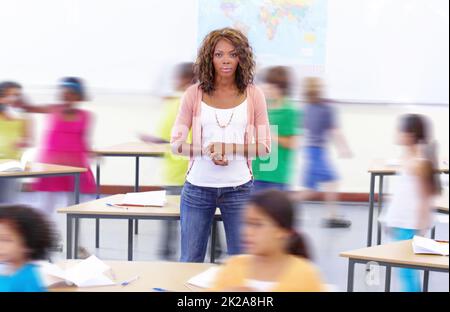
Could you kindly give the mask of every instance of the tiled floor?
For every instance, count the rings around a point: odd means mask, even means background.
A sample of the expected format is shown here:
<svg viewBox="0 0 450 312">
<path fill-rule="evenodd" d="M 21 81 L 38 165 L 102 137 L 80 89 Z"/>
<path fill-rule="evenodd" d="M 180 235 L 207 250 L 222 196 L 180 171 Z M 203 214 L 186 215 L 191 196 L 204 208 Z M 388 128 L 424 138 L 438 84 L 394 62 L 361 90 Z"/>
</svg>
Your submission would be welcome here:
<svg viewBox="0 0 450 312">
<path fill-rule="evenodd" d="M 339 252 L 365 247 L 366 242 L 368 207 L 367 203 L 341 203 L 341 211 L 353 222 L 350 229 L 328 229 L 320 226 L 322 217 L 326 211 L 326 207 L 320 203 L 304 203 L 301 208 L 301 218 L 298 219 L 297 228 L 307 235 L 315 262 L 320 269 L 327 283 L 333 285 L 336 290 L 345 292 L 347 283 L 347 260 L 338 256 Z M 127 222 L 123 220 L 101 220 L 101 233 L 100 248 L 95 250 L 95 222 L 91 220 L 82 220 L 81 225 L 81 233 L 80 244 L 90 252 L 95 253 L 100 259 L 127 260 Z M 134 237 L 134 259 L 148 261 L 161 259 L 160 252 L 162 230 L 165 225 L 162 221 L 140 221 L 139 226 L 140 233 Z M 379 285 L 368 286 L 365 282 L 365 265 L 357 265 L 355 272 L 355 291 L 384 291 L 384 270 L 381 269 Z M 431 273 L 429 291 L 449 291 L 449 275 L 445 273 Z M 21 195 L 18 201 L 24 203 L 33 203 L 37 207 L 42 206 L 42 197 L 37 194 L 27 193 Z M 448 217 L 447 222 L 438 224 L 436 237 L 448 240 L 449 236 Z M 58 226 L 65 239 L 65 217 L 61 215 L 55 215 Z M 391 288 L 393 291 L 398 290 L 398 284 L 394 268 Z M 53 260 L 64 259 L 66 253 L 54 253 Z M 220 224 L 221 236 L 221 241 L 224 242 L 223 226 Z M 66 205 L 65 200 L 61 200 L 56 204 L 60 206 Z M 385 234 L 382 241 L 386 241 Z"/>
</svg>

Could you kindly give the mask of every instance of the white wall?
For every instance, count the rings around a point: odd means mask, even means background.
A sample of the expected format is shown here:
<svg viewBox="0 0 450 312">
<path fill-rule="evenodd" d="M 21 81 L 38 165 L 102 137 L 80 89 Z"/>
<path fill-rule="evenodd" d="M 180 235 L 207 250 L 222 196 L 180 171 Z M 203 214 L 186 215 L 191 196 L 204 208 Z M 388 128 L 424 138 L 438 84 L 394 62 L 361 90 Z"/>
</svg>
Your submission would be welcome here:
<svg viewBox="0 0 450 312">
<path fill-rule="evenodd" d="M 58 0 L 16 0 L 2 2 L 0 13 L 0 29 L 2 29 L 2 47 L 0 51 L 0 79 L 14 79 L 22 82 L 27 86 L 52 86 L 59 77 L 70 75 L 85 77 L 91 86 L 108 91 L 127 90 L 148 91 L 157 84 L 167 64 L 193 59 L 196 51 L 197 16 L 196 1 L 164 0 Z"/>
<path fill-rule="evenodd" d="M 0 28 L 2 32 L 0 54 L 0 80 L 11 79 L 23 82 L 33 102 L 46 103 L 55 101 L 53 90 L 48 89 L 60 76 L 78 75 L 87 79 L 93 101 L 86 105 L 98 116 L 93 141 L 95 146 L 102 147 L 135 139 L 138 131 L 151 131 L 158 119 L 160 100 L 149 94 L 162 93 L 166 85 L 165 81 L 173 63 L 194 59 L 197 47 L 197 0 L 59 0 L 15 0 L 2 2 L 0 13 Z M 401 102 L 448 103 L 448 0 L 329 0 L 328 11 L 326 78 L 330 96 L 338 99 Z M 437 136 L 441 144 L 441 155 L 448 157 L 448 106 L 432 107 L 345 105 L 340 108 L 342 125 L 355 152 L 355 159 L 338 161 L 342 179 L 342 190 L 350 192 L 366 192 L 368 188 L 367 164 L 374 158 L 395 156 L 396 149 L 392 143 L 396 115 L 408 111 L 418 111 L 428 114 L 435 124 Z M 105 184 L 133 184 L 133 160 L 107 159 L 102 177 Z M 157 160 L 143 160 L 143 184 L 161 184 L 156 170 L 159 166 Z M 37 133 L 42 133 L 42 117 L 35 116 Z"/>
<path fill-rule="evenodd" d="M 119 90 L 147 92 L 159 90 L 161 78 L 167 71 L 167 65 L 194 59 L 197 50 L 198 0 L 40 0 L 15 0 L 2 2 L 0 13 L 0 28 L 2 32 L 2 48 L 0 52 L 0 79 L 16 79 L 28 86 L 53 85 L 60 76 L 77 75 L 86 78 L 92 87 L 110 92 Z M 449 0 L 328 0 L 327 29 L 327 57 L 325 67 L 330 96 L 338 99 L 401 102 L 448 103 L 449 65 Z"/>
<path fill-rule="evenodd" d="M 398 155 L 398 148 L 395 144 L 394 139 L 397 117 L 402 114 L 413 112 L 425 114 L 433 121 L 435 136 L 440 145 L 439 156 L 441 162 L 449 157 L 449 107 L 405 106 L 353 105 L 338 105 L 340 123 L 354 153 L 354 159 L 338 159 L 334 149 L 332 149 L 333 160 L 341 178 L 341 191 L 367 193 L 369 188 L 369 176 L 366 171 L 372 160 L 381 158 L 392 159 Z M 96 120 L 92 141 L 96 149 L 124 142 L 137 141 L 137 134 L 144 132 L 152 133 L 160 117 L 162 103 L 159 98 L 148 95 L 131 94 L 119 95 L 100 94 L 84 106 L 95 114 Z M 102 184 L 113 185 L 134 185 L 134 160 L 130 158 L 105 158 L 102 164 Z M 160 177 L 161 163 L 159 159 L 146 158 L 141 161 L 141 185 L 162 185 L 163 181 Z M 33 115 L 37 128 L 37 133 L 42 133 L 44 124 L 42 116 Z M 52 93 L 38 95 L 37 100 L 46 101 L 52 98 Z M 301 175 L 301 163 L 302 155 L 300 152 L 297 176 Z"/>
<path fill-rule="evenodd" d="M 340 99 L 352 99 L 372 101 L 435 103 L 449 103 L 449 0 L 329 0 L 329 6 L 327 36 L 327 57 L 326 72 L 331 96 Z"/>
</svg>

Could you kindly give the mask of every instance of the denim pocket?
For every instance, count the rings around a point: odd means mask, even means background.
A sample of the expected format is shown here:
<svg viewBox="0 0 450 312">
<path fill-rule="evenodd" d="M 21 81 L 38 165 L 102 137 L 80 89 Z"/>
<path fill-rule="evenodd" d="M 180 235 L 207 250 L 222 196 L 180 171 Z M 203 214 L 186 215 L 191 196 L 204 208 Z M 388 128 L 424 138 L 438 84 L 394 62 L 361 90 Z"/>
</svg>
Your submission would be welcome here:
<svg viewBox="0 0 450 312">
<path fill-rule="evenodd" d="M 253 189 L 254 184 L 253 180 L 250 180 L 250 181 L 246 183 L 235 187 L 234 189 L 236 190 L 240 190 L 244 191 L 249 190 L 249 191 Z"/>
</svg>

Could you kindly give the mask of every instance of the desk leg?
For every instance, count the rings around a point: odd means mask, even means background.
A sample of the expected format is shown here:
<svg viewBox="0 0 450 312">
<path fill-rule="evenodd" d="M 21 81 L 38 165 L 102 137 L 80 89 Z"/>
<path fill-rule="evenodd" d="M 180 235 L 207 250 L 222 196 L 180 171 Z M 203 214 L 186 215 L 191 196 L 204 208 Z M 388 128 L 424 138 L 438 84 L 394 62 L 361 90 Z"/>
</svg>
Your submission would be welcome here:
<svg viewBox="0 0 450 312">
<path fill-rule="evenodd" d="M 134 192 L 139 192 L 139 175 L 140 171 L 139 166 L 140 165 L 139 162 L 140 159 L 138 155 L 136 158 L 135 169 L 135 183 Z M 137 236 L 138 232 L 138 219 L 135 219 L 135 233 Z"/>
<path fill-rule="evenodd" d="M 435 239 L 436 230 L 436 226 L 433 226 L 432 230 L 431 228 L 431 239 Z"/>
<path fill-rule="evenodd" d="M 379 180 L 378 200 L 378 208 L 377 227 L 377 245 L 380 245 L 381 243 L 381 224 L 379 220 L 379 216 L 380 216 L 382 210 L 383 184 L 383 175 L 380 175 Z"/>
<path fill-rule="evenodd" d="M 391 280 L 391 270 L 392 270 L 391 266 L 386 266 L 386 270 L 385 285 L 385 292 L 390 292 Z"/>
<path fill-rule="evenodd" d="M 372 243 L 372 232 L 373 220 L 374 200 L 374 195 L 375 181 L 375 177 L 374 173 L 371 173 L 370 182 L 370 186 L 369 205 L 368 228 L 367 239 L 367 247 L 370 247 Z"/>
<path fill-rule="evenodd" d="M 128 261 L 132 261 L 133 259 L 133 221 L 134 221 L 133 219 L 129 219 L 128 222 Z"/>
<path fill-rule="evenodd" d="M 75 216 L 74 237 L 74 258 L 77 259 L 78 259 L 78 251 L 79 239 L 79 235 L 80 219 L 76 217 Z"/>
<path fill-rule="evenodd" d="M 74 198 L 75 204 L 75 205 L 79 204 L 80 200 L 80 173 L 76 173 L 74 176 L 75 180 L 74 187 L 74 194 L 75 200 Z"/>
<path fill-rule="evenodd" d="M 73 220 L 70 214 L 67 214 L 66 220 L 66 258 L 68 259 L 72 259 L 72 249 L 73 251 L 72 242 L 72 234 L 73 230 L 72 223 Z"/>
<path fill-rule="evenodd" d="M 215 263 L 215 254 L 216 238 L 217 226 L 217 222 L 214 218 L 212 225 L 211 239 L 210 254 L 210 261 L 211 263 Z"/>
<path fill-rule="evenodd" d="M 423 285 L 423 292 L 428 292 L 429 277 L 429 273 L 431 273 L 427 270 L 424 270 Z"/>
<path fill-rule="evenodd" d="M 353 292 L 354 280 L 354 271 L 355 263 L 353 260 L 349 259 L 348 273 L 348 277 L 347 292 Z"/>
<path fill-rule="evenodd" d="M 99 199 L 100 197 L 100 160 L 101 159 L 97 158 L 96 169 L 96 189 L 97 193 L 96 195 L 96 199 Z M 99 248 L 99 239 L 100 239 L 99 235 L 100 229 L 99 231 L 100 225 L 100 220 L 101 219 L 97 218 L 95 220 L 95 248 Z"/>
<path fill-rule="evenodd" d="M 95 248 L 99 248 L 100 232 L 100 220 L 101 219 L 97 218 L 95 220 Z"/>
<path fill-rule="evenodd" d="M 74 237 L 74 258 L 76 259 L 78 255 L 77 254 L 78 249 L 79 223 L 79 218 L 75 218 L 75 227 L 74 232 L 75 230 Z M 79 204 L 80 200 L 80 174 L 78 173 L 76 174 L 75 175 L 75 204 Z"/>
</svg>

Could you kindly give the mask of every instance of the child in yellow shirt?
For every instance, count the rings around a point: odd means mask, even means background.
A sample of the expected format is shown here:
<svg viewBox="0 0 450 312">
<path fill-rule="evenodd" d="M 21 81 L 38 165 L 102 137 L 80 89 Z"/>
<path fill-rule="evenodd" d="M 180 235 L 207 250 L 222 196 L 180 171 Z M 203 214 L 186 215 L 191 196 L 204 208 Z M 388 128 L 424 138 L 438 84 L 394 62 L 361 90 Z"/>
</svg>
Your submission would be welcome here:
<svg viewBox="0 0 450 312">
<path fill-rule="evenodd" d="M 219 291 L 261 291 L 300 292 L 316 292 L 323 291 L 324 287 L 319 272 L 310 260 L 303 236 L 293 229 L 295 218 L 293 204 L 283 192 L 274 190 L 269 190 L 253 196 L 248 203 L 243 216 L 243 244 L 247 254 L 231 257 L 219 272 L 212 290 Z"/>
<path fill-rule="evenodd" d="M 20 160 L 24 148 L 31 146 L 30 124 L 30 120 L 17 116 L 12 111 L 21 100 L 21 96 L 22 88 L 20 84 L 10 81 L 0 82 L 0 160 Z M 0 204 L 7 203 L 13 203 L 18 195 L 20 188 L 20 183 L 15 179 L 0 179 Z"/>
</svg>

